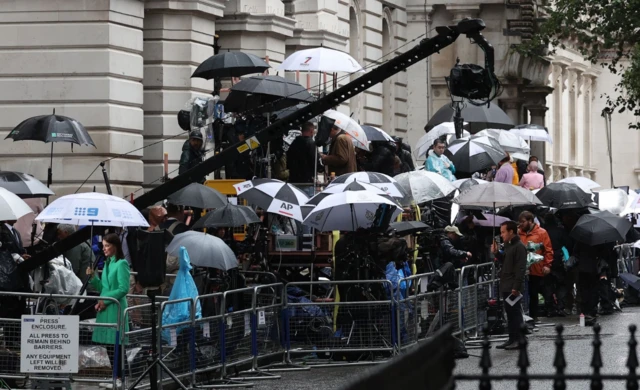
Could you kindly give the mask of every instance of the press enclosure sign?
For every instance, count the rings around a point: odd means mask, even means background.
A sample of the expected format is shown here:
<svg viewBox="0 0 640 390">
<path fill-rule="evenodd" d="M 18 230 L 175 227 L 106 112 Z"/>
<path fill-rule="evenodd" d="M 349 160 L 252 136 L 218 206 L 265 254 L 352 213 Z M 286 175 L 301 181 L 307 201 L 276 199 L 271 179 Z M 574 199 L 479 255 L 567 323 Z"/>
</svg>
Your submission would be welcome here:
<svg viewBox="0 0 640 390">
<path fill-rule="evenodd" d="M 21 321 L 21 354 L 20 371 L 24 373 L 77 373 L 79 357 L 79 321 L 78 316 L 59 316 L 23 315 Z"/>
</svg>

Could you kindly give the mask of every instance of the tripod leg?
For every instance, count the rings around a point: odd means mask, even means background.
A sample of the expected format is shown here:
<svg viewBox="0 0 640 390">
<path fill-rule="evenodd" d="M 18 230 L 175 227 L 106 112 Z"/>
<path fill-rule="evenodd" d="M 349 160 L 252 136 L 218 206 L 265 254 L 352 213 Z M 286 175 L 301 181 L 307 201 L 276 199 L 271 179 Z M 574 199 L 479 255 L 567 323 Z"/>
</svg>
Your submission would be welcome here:
<svg viewBox="0 0 640 390">
<path fill-rule="evenodd" d="M 153 364 L 157 363 L 171 378 L 178 386 L 184 390 L 188 390 L 188 389 L 169 369 L 164 363 L 162 360 L 158 360 Z"/>
</svg>

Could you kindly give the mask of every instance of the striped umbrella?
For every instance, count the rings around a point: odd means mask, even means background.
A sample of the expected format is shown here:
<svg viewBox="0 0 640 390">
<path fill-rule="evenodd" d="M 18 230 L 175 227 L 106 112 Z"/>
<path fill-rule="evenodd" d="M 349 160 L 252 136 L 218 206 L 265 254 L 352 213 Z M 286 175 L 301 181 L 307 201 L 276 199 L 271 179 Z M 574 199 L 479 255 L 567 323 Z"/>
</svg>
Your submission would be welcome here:
<svg viewBox="0 0 640 390">
<path fill-rule="evenodd" d="M 290 184 L 274 179 L 254 179 L 234 185 L 238 196 L 244 198 L 250 203 L 262 208 L 268 212 L 285 216 L 299 221 L 303 221 L 301 206 L 308 201 L 308 197 L 298 188 Z"/>
<path fill-rule="evenodd" d="M 382 190 L 370 184 L 353 181 L 352 182 L 342 183 L 331 185 L 321 192 L 312 197 L 306 204 L 302 206 L 302 211 L 303 217 L 306 217 L 314 207 L 318 205 L 322 200 L 331 195 L 334 194 L 347 191 L 366 191 L 373 194 L 379 195 L 393 202 L 397 202 L 393 197 L 387 194 Z"/>
<path fill-rule="evenodd" d="M 480 171 L 484 169 L 489 168 L 493 165 L 497 165 L 506 155 L 506 153 L 496 140 L 492 137 L 486 136 L 470 136 L 472 137 L 459 139 L 452 142 L 448 147 L 448 151 L 451 155 L 451 159 L 457 171 L 470 173 Z"/>
<path fill-rule="evenodd" d="M 328 188 L 335 185 L 349 183 L 355 181 L 362 183 L 370 184 L 380 189 L 385 193 L 395 198 L 401 199 L 407 197 L 408 195 L 404 189 L 398 183 L 395 179 L 382 173 L 361 171 L 363 172 L 356 172 L 344 174 L 332 181 Z"/>
</svg>

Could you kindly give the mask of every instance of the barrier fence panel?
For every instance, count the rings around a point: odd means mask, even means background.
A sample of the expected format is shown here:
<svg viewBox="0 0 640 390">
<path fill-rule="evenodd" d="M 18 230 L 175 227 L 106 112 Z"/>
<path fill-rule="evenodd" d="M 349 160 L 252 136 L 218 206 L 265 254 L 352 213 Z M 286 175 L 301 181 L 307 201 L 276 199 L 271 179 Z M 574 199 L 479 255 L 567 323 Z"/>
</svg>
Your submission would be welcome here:
<svg viewBox="0 0 640 390">
<path fill-rule="evenodd" d="M 461 269 L 459 281 L 458 314 L 458 326 L 461 333 L 461 338 L 464 342 L 467 331 L 475 330 L 477 325 L 477 308 L 478 304 L 477 297 L 477 287 L 476 283 L 477 277 L 476 273 L 477 269 L 477 265 L 469 265 L 471 266 L 466 266 Z"/>
<path fill-rule="evenodd" d="M 222 355 L 222 377 L 226 377 L 226 369 L 233 366 L 252 361 L 253 357 L 252 350 L 252 334 L 251 317 L 253 310 L 251 303 L 254 299 L 255 290 L 252 286 L 245 288 L 232 290 L 224 292 L 221 304 L 223 315 L 220 331 L 222 335 L 223 344 Z"/>
<path fill-rule="evenodd" d="M 92 382 L 111 382 L 115 387 L 116 373 L 114 366 L 122 362 L 123 350 L 120 343 L 116 343 L 116 340 L 120 340 L 123 321 L 119 300 L 108 297 L 101 297 L 100 299 L 118 307 L 116 323 L 104 324 L 96 324 L 94 320 L 79 321 L 78 344 L 78 372 L 65 374 L 41 373 L 22 373 L 20 369 L 22 333 L 22 318 L 6 318 L 7 312 L 0 313 L 0 345 L 2 349 L 0 356 L 0 378 L 7 380 L 30 380 L 34 388 L 34 382 L 61 381 Z M 59 314 L 65 305 L 73 304 L 74 300 L 85 300 L 92 297 L 76 295 L 46 294 L 30 293 L 0 292 L 0 299 L 5 308 L 13 301 L 26 300 L 26 307 L 37 308 L 39 302 L 48 301 L 53 305 L 57 304 Z M 114 350 L 115 364 L 112 364 L 107 353 L 107 346 L 93 343 L 92 338 L 93 331 L 98 328 L 113 329 L 114 333 Z"/>
<path fill-rule="evenodd" d="M 214 293 L 200 296 L 193 302 L 194 306 L 199 301 L 202 309 L 202 318 L 198 319 L 194 319 L 195 346 L 194 350 L 195 354 L 195 365 L 192 375 L 192 383 L 209 383 L 215 380 L 215 371 L 221 371 L 222 365 L 222 355 L 223 343 L 221 329 L 223 322 L 223 314 L 221 309 L 223 293 Z"/>
<path fill-rule="evenodd" d="M 315 359 L 319 357 L 337 360 L 360 360 L 363 354 L 376 358 L 382 356 L 387 357 L 394 353 L 397 344 L 395 328 L 395 302 L 392 297 L 392 284 L 386 280 L 372 280 L 368 281 L 294 282 L 286 285 L 286 290 L 284 311 L 285 331 L 287 338 L 287 352 L 289 357 L 293 354 L 306 354 Z M 331 299 L 322 299 L 312 302 L 305 297 L 291 295 L 294 290 L 308 290 L 313 286 L 324 285 L 327 289 L 337 288 L 342 302 L 335 302 Z"/>
<path fill-rule="evenodd" d="M 423 331 L 424 322 L 428 317 L 429 311 L 428 299 L 426 299 L 428 282 L 433 278 L 434 273 L 414 275 L 400 280 L 396 289 L 395 298 L 397 303 L 396 328 L 398 344 L 399 348 L 405 348 L 418 342 L 419 337 Z M 424 329 L 425 334 L 428 327 Z"/>
<path fill-rule="evenodd" d="M 159 318 L 158 347 L 162 360 L 170 371 L 179 379 L 186 377 L 192 378 L 192 373 L 195 368 L 195 363 L 194 359 L 195 355 L 195 342 L 193 328 L 193 323 L 195 315 L 194 310 L 195 306 L 191 298 L 185 298 L 181 299 L 167 301 L 161 303 Z M 180 313 L 181 317 L 174 319 L 175 323 L 165 323 L 164 313 Z M 163 373 L 161 369 L 158 376 L 162 379 Z"/>
<path fill-rule="evenodd" d="M 281 314 L 283 303 L 284 285 L 281 283 L 272 284 L 255 287 L 254 320 L 254 332 L 256 340 L 256 345 L 254 369 L 258 369 L 258 358 L 281 354 L 283 351 L 281 340 L 282 331 Z"/>
<path fill-rule="evenodd" d="M 479 330 L 483 328 L 487 323 L 487 312 L 489 305 L 489 300 L 493 299 L 497 297 L 496 287 L 497 281 L 495 269 L 495 263 L 491 262 L 477 265 L 476 272 L 476 324 L 474 338 L 478 338 L 480 333 Z"/>
<path fill-rule="evenodd" d="M 148 303 L 135 306 L 131 306 L 125 309 L 125 316 L 132 322 L 128 332 L 124 333 L 127 341 L 124 345 L 124 377 L 125 387 L 128 383 L 132 383 L 143 374 L 147 367 L 152 354 L 152 334 L 151 303 Z M 149 385 L 149 378 L 145 378 L 140 382 L 140 386 Z M 156 313 L 160 313 L 160 308 L 161 302 L 156 302 Z M 160 319 L 155 323 L 160 324 Z"/>
</svg>

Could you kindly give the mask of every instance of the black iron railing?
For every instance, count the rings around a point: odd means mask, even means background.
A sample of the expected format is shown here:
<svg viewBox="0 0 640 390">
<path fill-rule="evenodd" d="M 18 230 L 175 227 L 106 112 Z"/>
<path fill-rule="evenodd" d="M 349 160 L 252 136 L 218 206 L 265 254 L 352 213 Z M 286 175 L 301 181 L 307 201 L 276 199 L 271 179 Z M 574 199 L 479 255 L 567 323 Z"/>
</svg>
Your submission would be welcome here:
<svg viewBox="0 0 640 390">
<path fill-rule="evenodd" d="M 527 371 L 530 366 L 527 347 L 528 342 L 525 336 L 527 327 L 523 327 L 519 342 L 519 354 L 517 362 L 519 374 L 491 374 L 492 363 L 490 350 L 491 346 L 489 341 L 487 328 L 485 330 L 482 345 L 482 352 L 480 363 L 481 373 L 474 375 L 461 374 L 455 376 L 456 382 L 463 381 L 478 381 L 478 390 L 491 390 L 493 381 L 517 381 L 517 390 L 529 390 L 531 382 L 546 381 L 552 381 L 554 390 L 566 390 L 568 381 L 590 381 L 590 390 L 603 390 L 605 381 L 625 381 L 627 390 L 639 390 L 637 369 L 639 365 L 636 348 L 638 344 L 635 334 L 637 329 L 635 325 L 629 325 L 628 353 L 626 365 L 628 372 L 624 374 L 602 374 L 603 364 L 601 350 L 602 343 L 600 334 L 601 330 L 600 326 L 596 324 L 593 328 L 593 353 L 590 364 L 592 373 L 578 374 L 569 374 L 565 372 L 567 365 L 564 352 L 565 341 L 563 335 L 564 328 L 561 324 L 556 326 L 555 353 L 553 364 L 556 373 L 550 374 L 532 374 Z"/>
</svg>

